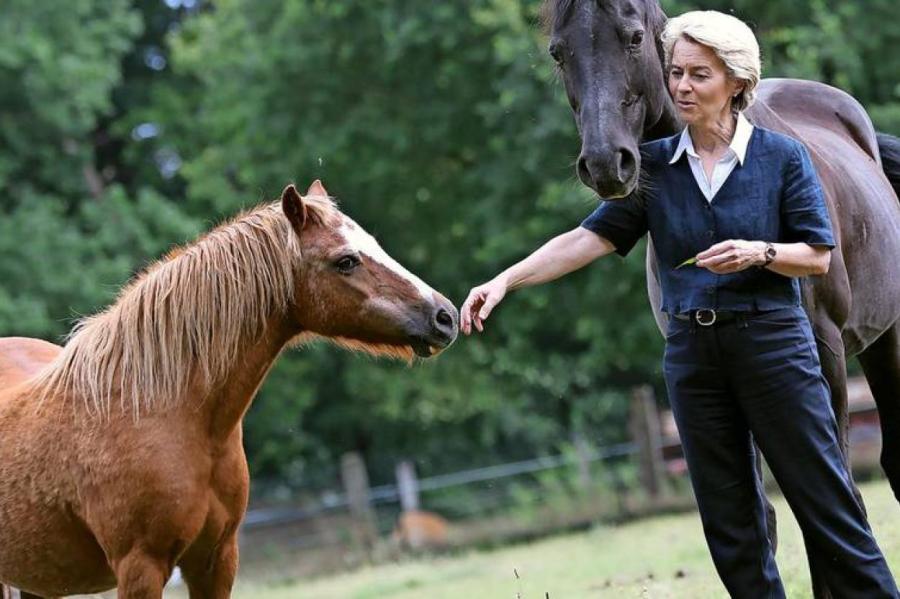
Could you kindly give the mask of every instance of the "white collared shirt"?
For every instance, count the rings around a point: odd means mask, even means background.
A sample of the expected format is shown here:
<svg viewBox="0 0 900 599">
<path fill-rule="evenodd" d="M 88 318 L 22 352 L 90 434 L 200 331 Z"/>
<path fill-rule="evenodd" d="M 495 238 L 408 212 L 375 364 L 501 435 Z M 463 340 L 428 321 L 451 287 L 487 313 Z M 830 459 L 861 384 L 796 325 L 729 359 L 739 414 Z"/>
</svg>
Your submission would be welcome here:
<svg viewBox="0 0 900 599">
<path fill-rule="evenodd" d="M 682 132 L 679 143 L 670 161 L 672 165 L 681 157 L 682 153 L 687 152 L 689 164 L 696 182 L 707 201 L 710 202 L 739 162 L 743 166 L 753 127 L 742 113 L 738 113 L 734 134 L 728 149 L 715 165 L 711 179 L 708 179 L 699 156 L 695 151 L 693 142 L 687 126 Z"/>
</svg>

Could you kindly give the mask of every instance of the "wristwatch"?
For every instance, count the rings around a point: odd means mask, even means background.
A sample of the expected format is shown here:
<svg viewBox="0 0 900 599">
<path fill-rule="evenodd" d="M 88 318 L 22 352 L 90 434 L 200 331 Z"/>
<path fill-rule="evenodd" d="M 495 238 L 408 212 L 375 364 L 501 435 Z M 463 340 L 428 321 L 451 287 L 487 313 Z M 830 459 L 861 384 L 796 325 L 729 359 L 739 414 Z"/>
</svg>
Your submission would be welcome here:
<svg viewBox="0 0 900 599">
<path fill-rule="evenodd" d="M 777 252 L 775 248 L 771 242 L 766 242 L 764 252 L 765 261 L 762 267 L 764 268 L 773 262 L 777 254 Z"/>
</svg>

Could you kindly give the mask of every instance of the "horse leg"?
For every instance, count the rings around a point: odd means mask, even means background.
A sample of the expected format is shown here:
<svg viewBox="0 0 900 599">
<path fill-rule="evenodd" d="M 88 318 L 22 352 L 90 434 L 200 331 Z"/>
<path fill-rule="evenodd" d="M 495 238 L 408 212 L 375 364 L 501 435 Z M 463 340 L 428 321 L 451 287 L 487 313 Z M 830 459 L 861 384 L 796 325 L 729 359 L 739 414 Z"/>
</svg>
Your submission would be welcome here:
<svg viewBox="0 0 900 599">
<path fill-rule="evenodd" d="M 826 333 L 831 342 L 827 343 L 817 337 L 816 341 L 823 375 L 827 382 L 831 395 L 831 403 L 835 418 L 838 443 L 853 493 L 865 514 L 865 508 L 861 494 L 852 478 L 849 456 L 849 409 L 847 387 L 846 357 L 842 342 L 833 340 L 840 339 L 836 326 L 831 325 Z M 827 585 L 825 576 L 828 566 L 827 556 L 820 556 L 808 540 L 804 538 L 806 547 L 814 594 L 815 599 L 830 599 L 832 595 Z"/>
<path fill-rule="evenodd" d="M 156 558 L 140 550 L 134 550 L 113 564 L 117 582 L 117 599 L 161 599 L 164 586 L 171 572 L 171 568 L 168 564 L 168 560 Z"/>
<path fill-rule="evenodd" d="M 778 540 L 777 527 L 777 519 L 774 506 L 764 492 L 765 487 L 764 483 L 762 454 L 758 449 L 755 452 L 755 469 L 757 478 L 759 482 L 759 488 L 764 491 L 761 493 L 765 511 L 766 527 L 767 535 L 769 539 L 773 554 L 777 551 Z"/>
<path fill-rule="evenodd" d="M 237 571 L 238 563 L 238 546 L 236 533 L 233 532 L 211 550 L 204 551 L 199 548 L 188 550 L 179 564 L 182 571 L 182 575 L 188 586 L 190 599 L 227 599 L 230 595 Z"/>
<path fill-rule="evenodd" d="M 900 388 L 900 320 L 898 320 L 872 344 L 858 356 L 877 406 L 882 433 L 882 443 L 881 464 L 896 498 L 900 502 L 900 397 L 897 392 Z"/>
</svg>

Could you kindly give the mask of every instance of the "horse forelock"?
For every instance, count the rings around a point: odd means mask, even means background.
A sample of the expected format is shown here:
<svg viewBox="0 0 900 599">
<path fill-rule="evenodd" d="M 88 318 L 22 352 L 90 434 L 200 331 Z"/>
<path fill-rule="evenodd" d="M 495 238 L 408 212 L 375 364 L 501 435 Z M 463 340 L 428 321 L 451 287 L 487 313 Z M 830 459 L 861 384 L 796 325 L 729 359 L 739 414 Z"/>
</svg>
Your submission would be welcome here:
<svg viewBox="0 0 900 599">
<path fill-rule="evenodd" d="M 574 6 L 576 0 L 545 0 L 541 8 L 541 22 L 543 30 L 546 34 L 550 34 L 554 28 L 562 26 L 569 16 Z"/>
<path fill-rule="evenodd" d="M 302 258 L 299 240 L 277 202 L 251 209 L 200 237 L 197 241 L 167 254 L 124 287 L 114 304 L 105 310 L 76 323 L 61 354 L 33 380 L 43 401 L 57 394 L 81 398 L 89 414 L 101 416 L 109 415 L 116 400 L 136 418 L 142 413 L 183 403 L 194 384 L 206 390 L 224 378 L 242 346 L 263 334 L 271 315 L 285 311 L 293 299 L 295 264 Z M 330 198 L 305 198 L 309 218 L 326 227 L 338 226 L 344 218 Z"/>
</svg>

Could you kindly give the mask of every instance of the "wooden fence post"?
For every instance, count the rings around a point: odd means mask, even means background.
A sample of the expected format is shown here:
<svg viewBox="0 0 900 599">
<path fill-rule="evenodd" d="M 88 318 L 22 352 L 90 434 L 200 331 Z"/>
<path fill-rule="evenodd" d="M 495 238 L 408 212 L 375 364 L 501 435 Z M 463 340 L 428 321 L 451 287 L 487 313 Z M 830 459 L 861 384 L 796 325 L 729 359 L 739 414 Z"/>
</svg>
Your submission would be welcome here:
<svg viewBox="0 0 900 599">
<path fill-rule="evenodd" d="M 663 490 L 664 472 L 664 462 L 662 452 L 662 444 L 659 415 L 652 388 L 648 384 L 633 389 L 632 396 L 631 423 L 631 433 L 638 450 L 641 485 L 651 499 L 658 499 Z"/>
<path fill-rule="evenodd" d="M 368 555 L 377 540 L 377 530 L 375 524 L 374 514 L 369 502 L 369 481 L 364 461 L 358 452 L 350 452 L 343 455 L 341 459 L 341 468 L 342 480 L 353 522 L 352 534 L 355 542 Z"/>
<path fill-rule="evenodd" d="M 414 463 L 409 460 L 403 460 L 397 464 L 395 470 L 397 485 L 401 506 L 403 512 L 415 511 L 419 509 L 419 494 L 418 481 L 416 475 Z"/>
<path fill-rule="evenodd" d="M 577 461 L 579 481 L 579 485 L 583 491 L 591 490 L 592 484 L 591 463 L 593 455 L 593 449 L 589 443 L 581 433 L 574 434 L 574 444 Z"/>
</svg>

